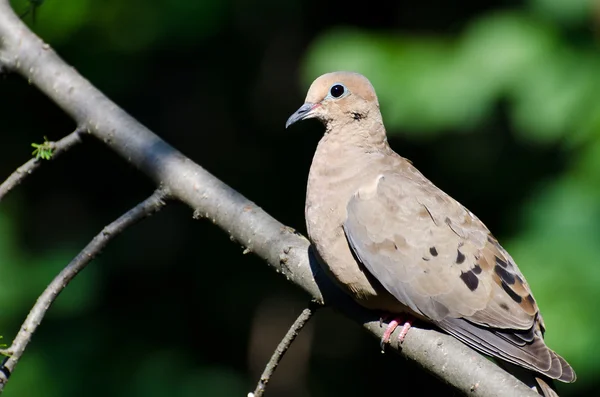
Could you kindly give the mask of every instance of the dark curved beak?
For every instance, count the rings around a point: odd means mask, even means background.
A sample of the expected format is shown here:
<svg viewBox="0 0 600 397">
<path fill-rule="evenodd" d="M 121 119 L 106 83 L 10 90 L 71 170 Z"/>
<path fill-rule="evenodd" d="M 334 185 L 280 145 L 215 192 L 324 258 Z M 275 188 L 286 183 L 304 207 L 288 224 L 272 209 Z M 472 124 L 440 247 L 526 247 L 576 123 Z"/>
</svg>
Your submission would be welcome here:
<svg viewBox="0 0 600 397">
<path fill-rule="evenodd" d="M 285 126 L 286 129 L 291 125 L 296 122 L 307 118 L 310 118 L 311 114 L 311 111 L 318 106 L 312 103 L 305 103 L 305 104 L 301 106 L 298 110 L 291 115 L 288 119 Z"/>
</svg>

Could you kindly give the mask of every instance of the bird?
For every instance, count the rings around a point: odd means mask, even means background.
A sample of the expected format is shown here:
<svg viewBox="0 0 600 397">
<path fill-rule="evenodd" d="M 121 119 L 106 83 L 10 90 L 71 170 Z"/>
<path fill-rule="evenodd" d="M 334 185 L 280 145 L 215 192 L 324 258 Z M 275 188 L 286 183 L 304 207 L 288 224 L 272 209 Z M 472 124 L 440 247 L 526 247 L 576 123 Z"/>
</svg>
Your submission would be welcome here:
<svg viewBox="0 0 600 397">
<path fill-rule="evenodd" d="M 286 121 L 286 129 L 298 121 L 314 118 L 324 123 L 325 130 L 317 145 L 310 168 L 306 192 L 305 215 L 308 236 L 324 269 L 343 290 L 362 306 L 393 316 L 380 343 L 385 344 L 394 328 L 403 323 L 400 340 L 409 332 L 413 320 L 421 320 L 432 324 L 483 354 L 499 359 L 509 367 L 524 368 L 534 381 L 529 386 L 546 397 L 557 396 L 552 380 L 570 383 L 576 381 L 576 373 L 567 362 L 544 343 L 545 325 L 528 283 L 513 259 L 478 217 L 427 179 L 410 161 L 396 153 L 389 145 L 376 92 L 369 80 L 359 73 L 340 71 L 321 75 L 310 85 L 304 104 Z"/>
</svg>

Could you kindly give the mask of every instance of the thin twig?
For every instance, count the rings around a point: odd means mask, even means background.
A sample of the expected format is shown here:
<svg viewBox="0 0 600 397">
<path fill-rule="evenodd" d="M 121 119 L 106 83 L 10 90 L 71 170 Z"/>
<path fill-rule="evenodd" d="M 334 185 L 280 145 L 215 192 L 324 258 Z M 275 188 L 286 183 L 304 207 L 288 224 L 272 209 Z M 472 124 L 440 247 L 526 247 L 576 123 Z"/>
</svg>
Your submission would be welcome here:
<svg viewBox="0 0 600 397">
<path fill-rule="evenodd" d="M 21 166 L 6 179 L 0 186 L 0 201 L 9 192 L 18 185 L 29 175 L 41 165 L 44 160 L 37 158 L 32 158 Z M 76 129 L 75 131 L 56 142 L 48 142 L 48 146 L 52 151 L 52 160 L 75 145 L 81 142 L 80 131 Z"/>
<path fill-rule="evenodd" d="M 314 301 L 311 301 L 309 305 L 298 317 L 288 331 L 277 347 L 271 358 L 267 364 L 264 371 L 261 376 L 254 393 L 249 393 L 248 397 L 261 397 L 263 394 L 269 381 L 284 355 L 287 351 L 298 334 L 310 319 L 314 313 L 321 305 Z"/>
<path fill-rule="evenodd" d="M 168 193 L 162 189 L 157 189 L 151 196 L 124 214 L 105 228 L 97 235 L 91 241 L 53 280 L 39 297 L 27 317 L 9 348 L 0 350 L 0 354 L 8 356 L 0 369 L 0 393 L 2 392 L 7 381 L 24 352 L 34 333 L 40 324 L 49 308 L 60 293 L 77 274 L 93 259 L 100 254 L 103 248 L 116 236 L 140 220 L 157 212 L 165 205 L 164 201 Z"/>
</svg>

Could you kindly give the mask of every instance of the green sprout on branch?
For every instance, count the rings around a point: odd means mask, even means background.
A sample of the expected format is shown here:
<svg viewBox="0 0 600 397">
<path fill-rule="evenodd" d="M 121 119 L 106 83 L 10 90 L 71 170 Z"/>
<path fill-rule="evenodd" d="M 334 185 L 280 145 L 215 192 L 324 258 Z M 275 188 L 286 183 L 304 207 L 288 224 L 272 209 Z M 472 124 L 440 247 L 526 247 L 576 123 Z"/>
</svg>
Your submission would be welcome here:
<svg viewBox="0 0 600 397">
<path fill-rule="evenodd" d="M 36 149 L 32 153 L 36 159 L 40 159 L 49 160 L 52 158 L 53 152 L 52 142 L 48 141 L 47 137 L 44 136 L 44 142 L 40 144 L 34 143 L 30 145 Z"/>
</svg>

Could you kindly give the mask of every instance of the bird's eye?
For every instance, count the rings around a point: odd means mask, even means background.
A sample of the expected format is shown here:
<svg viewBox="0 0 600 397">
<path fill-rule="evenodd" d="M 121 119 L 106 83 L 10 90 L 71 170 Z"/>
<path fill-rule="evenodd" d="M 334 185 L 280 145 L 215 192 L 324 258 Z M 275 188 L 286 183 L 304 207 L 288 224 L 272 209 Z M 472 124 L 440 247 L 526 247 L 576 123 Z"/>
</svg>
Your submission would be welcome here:
<svg viewBox="0 0 600 397">
<path fill-rule="evenodd" d="M 330 95 L 335 98 L 339 98 L 340 97 L 346 92 L 346 88 L 341 84 L 335 84 L 331 87 L 330 91 Z"/>
</svg>

